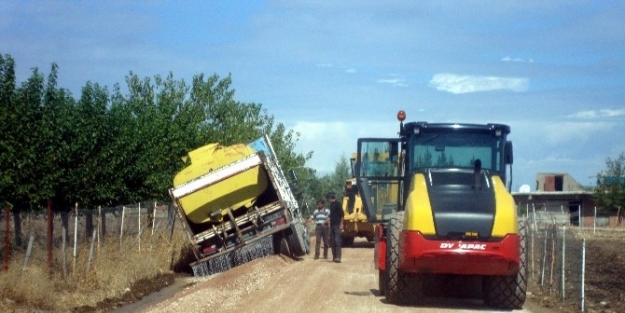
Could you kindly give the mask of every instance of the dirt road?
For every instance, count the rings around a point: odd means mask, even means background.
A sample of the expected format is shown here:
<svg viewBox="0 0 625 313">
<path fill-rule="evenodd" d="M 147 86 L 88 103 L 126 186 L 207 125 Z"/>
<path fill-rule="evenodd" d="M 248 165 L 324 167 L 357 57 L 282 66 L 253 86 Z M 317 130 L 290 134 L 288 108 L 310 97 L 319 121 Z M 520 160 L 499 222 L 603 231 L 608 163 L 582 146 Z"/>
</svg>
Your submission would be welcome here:
<svg viewBox="0 0 625 313">
<path fill-rule="evenodd" d="M 417 307 L 403 307 L 385 303 L 384 297 L 378 293 L 377 273 L 372 264 L 373 251 L 372 244 L 357 239 L 354 248 L 343 248 L 343 262 L 339 264 L 322 259 L 315 260 L 309 255 L 298 261 L 280 256 L 273 256 L 253 261 L 220 274 L 205 278 L 197 279 L 191 285 L 173 292 L 171 288 L 133 305 L 113 311 L 116 313 L 129 312 L 237 312 L 282 313 L 295 312 L 300 313 L 315 312 L 415 312 Z M 437 299 L 427 299 L 425 305 L 419 307 L 418 312 L 495 312 L 484 306 L 480 300 Z M 550 311 L 528 302 L 523 310 L 516 310 L 512 312 L 546 313 Z"/>
</svg>

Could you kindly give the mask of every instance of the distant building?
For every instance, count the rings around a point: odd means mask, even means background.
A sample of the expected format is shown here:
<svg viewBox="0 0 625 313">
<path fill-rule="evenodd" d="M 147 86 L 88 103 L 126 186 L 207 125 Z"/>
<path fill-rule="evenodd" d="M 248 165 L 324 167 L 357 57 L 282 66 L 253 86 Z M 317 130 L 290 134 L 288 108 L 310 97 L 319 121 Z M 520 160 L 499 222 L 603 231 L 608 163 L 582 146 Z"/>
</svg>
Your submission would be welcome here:
<svg viewBox="0 0 625 313">
<path fill-rule="evenodd" d="M 573 177 L 566 173 L 538 173 L 536 177 L 536 192 L 528 191 L 527 188 L 521 188 L 520 192 L 511 192 L 520 214 L 532 216 L 544 223 L 552 223 L 579 226 L 581 214 L 581 222 L 583 227 L 591 227 L 595 226 L 606 227 L 625 227 L 625 223 L 622 223 L 622 218 L 615 213 L 598 213 L 595 220 L 595 210 L 594 191 L 584 190 L 583 186 L 576 181 Z"/>
<path fill-rule="evenodd" d="M 573 177 L 566 173 L 538 173 L 536 183 L 536 190 L 538 191 L 551 192 L 555 191 L 562 192 L 570 192 L 583 191 L 583 188 Z"/>
</svg>

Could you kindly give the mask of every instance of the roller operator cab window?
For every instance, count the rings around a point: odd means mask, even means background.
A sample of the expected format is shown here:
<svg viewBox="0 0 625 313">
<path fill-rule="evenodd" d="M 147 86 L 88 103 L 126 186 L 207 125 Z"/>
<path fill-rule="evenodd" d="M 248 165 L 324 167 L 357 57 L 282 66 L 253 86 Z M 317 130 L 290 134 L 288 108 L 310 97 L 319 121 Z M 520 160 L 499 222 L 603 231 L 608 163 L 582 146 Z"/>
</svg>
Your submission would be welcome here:
<svg viewBox="0 0 625 313">
<path fill-rule="evenodd" d="M 466 168 L 470 169 L 474 168 L 476 160 L 480 160 L 482 169 L 500 172 L 504 171 L 501 152 L 504 142 L 504 137 L 496 137 L 489 133 L 436 132 L 424 132 L 410 138 L 408 145 L 410 160 L 410 172 L 423 168 Z"/>
</svg>

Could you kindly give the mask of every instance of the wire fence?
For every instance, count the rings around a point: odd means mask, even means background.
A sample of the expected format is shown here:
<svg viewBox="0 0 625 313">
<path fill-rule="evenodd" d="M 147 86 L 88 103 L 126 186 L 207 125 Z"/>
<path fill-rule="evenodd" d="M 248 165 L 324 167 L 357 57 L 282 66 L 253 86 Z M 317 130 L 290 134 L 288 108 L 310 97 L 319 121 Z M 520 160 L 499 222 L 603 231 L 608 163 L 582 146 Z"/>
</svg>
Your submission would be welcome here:
<svg viewBox="0 0 625 313">
<path fill-rule="evenodd" d="M 528 234 L 528 266 L 530 273 L 530 281 L 536 283 L 542 292 L 559 301 L 563 306 L 581 311 L 587 310 L 588 306 L 607 306 L 623 303 L 625 299 L 625 253 L 622 248 L 625 237 L 625 232 L 619 228 L 597 227 L 583 227 L 570 225 L 567 221 L 568 214 L 564 212 L 560 213 L 552 210 L 550 213 L 536 214 L 531 213 L 526 217 L 531 230 Z"/>
<path fill-rule="evenodd" d="M 7 207 L 0 212 L 0 233 L 4 239 L 4 248 L 0 250 L 0 260 L 3 260 L 3 267 L 7 269 L 12 258 L 17 255 L 24 256 L 24 267 L 29 261 L 32 255 L 36 256 L 34 261 L 44 261 L 46 254 L 41 252 L 46 250 L 49 259 L 56 250 L 69 250 L 75 259 L 79 246 L 87 246 L 95 242 L 99 243 L 115 240 L 125 249 L 141 249 L 142 241 L 146 241 L 148 237 L 158 233 L 166 236 L 173 231 L 175 212 L 174 207 L 169 203 L 142 202 L 134 204 L 103 208 L 81 208 L 77 206 L 71 210 L 51 213 L 44 210 L 30 211 L 23 211 L 15 214 Z"/>
</svg>

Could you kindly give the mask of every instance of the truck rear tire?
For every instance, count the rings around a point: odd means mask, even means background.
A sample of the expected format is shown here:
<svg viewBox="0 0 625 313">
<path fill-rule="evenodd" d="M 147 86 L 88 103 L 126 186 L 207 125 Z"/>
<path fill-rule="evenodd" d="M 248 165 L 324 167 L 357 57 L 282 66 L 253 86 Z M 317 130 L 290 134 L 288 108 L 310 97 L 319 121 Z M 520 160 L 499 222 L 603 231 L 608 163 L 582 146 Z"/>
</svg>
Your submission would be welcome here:
<svg viewBox="0 0 625 313">
<path fill-rule="evenodd" d="M 307 244 L 304 239 L 305 233 L 304 225 L 300 223 L 295 223 L 291 225 L 291 232 L 286 237 L 288 241 L 292 255 L 292 256 L 296 257 L 300 257 L 310 252 L 310 247 L 307 248 Z"/>
<path fill-rule="evenodd" d="M 386 299 L 389 303 L 402 305 L 411 303 L 411 296 L 413 296 L 410 291 L 411 282 L 410 281 L 411 275 L 402 271 L 399 267 L 399 239 L 401 235 L 403 224 L 403 220 L 404 212 L 398 212 L 388 223 L 388 230 L 386 246 L 386 273 L 384 293 Z"/>
<path fill-rule="evenodd" d="M 521 309 L 525 301 L 526 297 L 528 271 L 527 266 L 527 253 L 526 249 L 527 235 L 527 230 L 528 226 L 527 221 L 524 219 L 519 221 L 520 251 L 521 264 L 517 275 L 511 276 L 497 276 L 484 278 L 485 286 L 485 303 L 490 306 L 497 308 L 506 310 Z"/>
<path fill-rule="evenodd" d="M 290 257 L 292 256 L 291 250 L 288 242 L 286 238 L 285 237 L 281 237 L 279 244 L 279 248 L 280 254 Z"/>
</svg>

